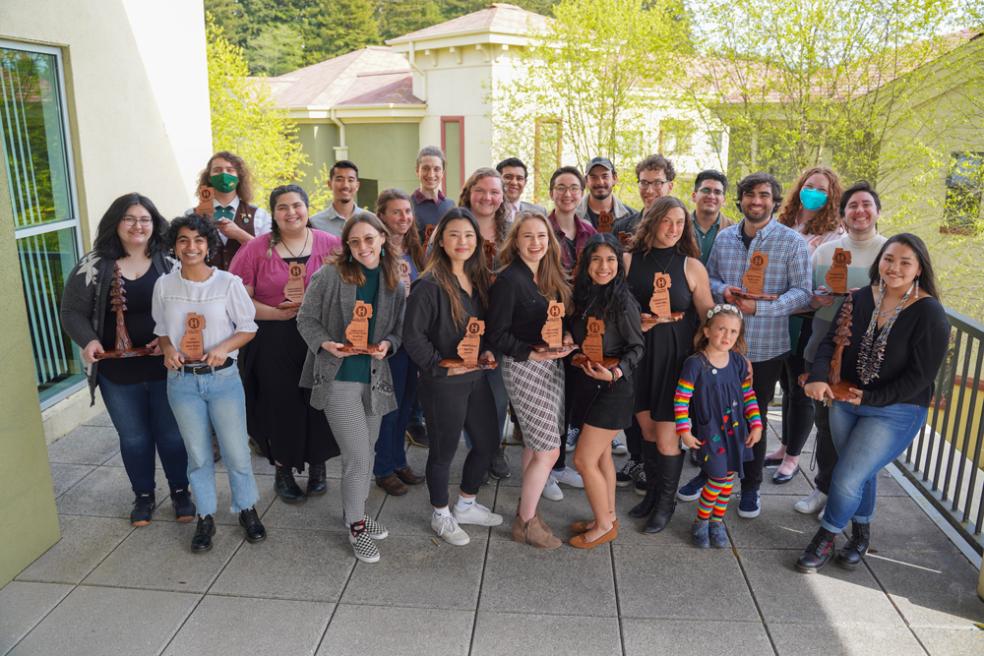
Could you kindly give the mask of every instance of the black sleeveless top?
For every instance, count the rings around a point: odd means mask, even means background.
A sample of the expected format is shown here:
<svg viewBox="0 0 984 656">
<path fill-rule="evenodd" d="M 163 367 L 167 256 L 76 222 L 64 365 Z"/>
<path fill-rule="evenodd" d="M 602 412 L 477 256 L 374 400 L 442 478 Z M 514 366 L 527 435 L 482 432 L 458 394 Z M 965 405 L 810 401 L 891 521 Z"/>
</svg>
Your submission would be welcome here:
<svg viewBox="0 0 984 656">
<path fill-rule="evenodd" d="M 684 268 L 686 257 L 676 251 L 675 247 L 661 249 L 655 249 L 642 253 L 633 253 L 631 267 L 627 279 L 628 284 L 634 296 L 639 303 L 643 313 L 649 313 L 650 300 L 653 292 L 653 281 L 655 273 L 666 273 L 670 275 L 671 285 L 669 292 L 672 312 L 685 312 L 692 307 L 692 293 L 687 282 Z"/>
</svg>

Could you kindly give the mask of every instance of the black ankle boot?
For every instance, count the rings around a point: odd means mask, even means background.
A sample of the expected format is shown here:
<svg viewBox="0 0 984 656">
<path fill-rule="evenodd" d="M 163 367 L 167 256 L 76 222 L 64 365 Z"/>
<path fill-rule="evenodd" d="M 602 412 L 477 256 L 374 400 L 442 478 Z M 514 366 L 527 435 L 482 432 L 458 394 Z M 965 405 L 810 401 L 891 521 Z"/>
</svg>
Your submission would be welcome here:
<svg viewBox="0 0 984 656">
<path fill-rule="evenodd" d="M 308 496 L 316 496 L 324 494 L 327 490 L 326 471 L 326 462 L 312 463 L 309 466 L 308 480 L 306 492 Z"/>
<path fill-rule="evenodd" d="M 827 563 L 833 554 L 835 534 L 821 527 L 814 536 L 810 543 L 799 558 L 796 564 L 796 568 L 800 571 L 806 573 L 815 573 Z"/>
<path fill-rule="evenodd" d="M 657 503 L 659 496 L 657 469 L 659 454 L 656 443 L 643 442 L 641 446 L 643 465 L 646 481 L 646 493 L 643 499 L 629 510 L 629 516 L 635 518 L 648 517 Z"/>
<path fill-rule="evenodd" d="M 844 548 L 838 551 L 835 560 L 838 565 L 847 569 L 854 569 L 862 562 L 862 558 L 868 550 L 870 542 L 870 523 L 861 523 L 854 521 L 852 524 L 852 535 L 849 541 Z"/>
<path fill-rule="evenodd" d="M 643 532 L 652 534 L 661 532 L 669 523 L 675 510 L 676 504 L 676 492 L 679 482 L 685 458 L 683 452 L 672 456 L 660 455 L 659 465 L 657 469 L 658 476 L 657 485 L 659 492 L 659 498 L 646 523 Z"/>
<path fill-rule="evenodd" d="M 291 467 L 276 465 L 275 488 L 276 493 L 284 502 L 291 503 L 297 503 L 303 501 L 305 497 L 304 493 L 294 479 Z"/>
</svg>

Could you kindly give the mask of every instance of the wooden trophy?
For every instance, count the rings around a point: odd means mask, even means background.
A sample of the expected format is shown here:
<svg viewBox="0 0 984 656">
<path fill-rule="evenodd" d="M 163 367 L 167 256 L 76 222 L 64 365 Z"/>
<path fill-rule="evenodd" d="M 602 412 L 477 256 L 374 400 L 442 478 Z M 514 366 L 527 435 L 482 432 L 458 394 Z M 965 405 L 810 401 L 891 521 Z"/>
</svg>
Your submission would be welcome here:
<svg viewBox="0 0 984 656">
<path fill-rule="evenodd" d="M 463 338 L 459 343 L 456 350 L 459 357 L 443 359 L 439 362 L 439 366 L 446 368 L 490 369 L 495 369 L 497 364 L 494 360 L 482 359 L 480 355 L 481 337 L 485 331 L 485 322 L 474 317 L 469 317 Z"/>
<path fill-rule="evenodd" d="M 610 213 L 606 211 L 602 211 L 598 217 L 598 224 L 597 231 L 600 233 L 611 233 L 614 223 L 614 216 Z"/>
<path fill-rule="evenodd" d="M 576 354 L 572 358 L 571 363 L 576 366 L 583 366 L 589 361 L 600 364 L 607 369 L 611 369 L 619 363 L 618 358 L 604 357 L 603 344 L 603 336 L 605 332 L 605 322 L 602 318 L 587 317 L 586 334 L 581 346 L 581 352 Z"/>
<path fill-rule="evenodd" d="M 671 312 L 669 289 L 672 285 L 670 274 L 655 272 L 653 283 L 653 292 L 649 304 L 650 313 L 642 313 L 642 327 L 646 331 L 658 323 L 665 323 L 679 320 L 684 316 L 684 312 Z"/>
<path fill-rule="evenodd" d="M 110 291 L 110 304 L 116 320 L 116 337 L 114 349 L 94 356 L 96 360 L 135 357 L 150 355 L 154 349 L 149 347 L 134 348 L 125 323 L 126 299 L 122 272 L 117 264 L 114 271 Z"/>
<path fill-rule="evenodd" d="M 425 250 L 430 243 L 433 233 L 436 227 L 436 224 L 430 224 L 425 226 L 424 233 L 424 241 L 423 243 Z"/>
<path fill-rule="evenodd" d="M 563 345 L 563 317 L 565 313 L 565 307 L 563 303 L 551 300 L 549 304 L 546 315 L 546 320 L 541 330 L 542 343 L 534 345 L 534 350 L 541 352 L 546 352 L 557 353 L 569 350 L 569 347 Z"/>
<path fill-rule="evenodd" d="M 211 186 L 201 185 L 198 190 L 199 202 L 195 209 L 195 214 L 212 218 L 214 214 L 214 204 L 213 206 L 214 190 Z"/>
<path fill-rule="evenodd" d="M 735 296 L 751 300 L 755 300 L 772 301 L 778 299 L 777 295 L 771 294 L 765 294 L 763 291 L 766 271 L 769 259 L 767 253 L 760 251 L 754 251 L 750 259 L 750 264 L 748 269 L 744 275 L 742 281 L 743 289 L 739 290 L 733 292 Z"/>
<path fill-rule="evenodd" d="M 849 391 L 852 385 L 841 378 L 841 370 L 844 351 L 850 344 L 853 308 L 853 299 L 849 294 L 845 299 L 839 311 L 836 321 L 836 327 L 834 340 L 835 348 L 830 364 L 829 375 L 829 384 L 835 399 L 841 401 L 847 401 L 855 396 Z"/>
<path fill-rule="evenodd" d="M 180 341 L 179 347 L 181 352 L 185 357 L 185 364 L 200 362 L 204 361 L 205 355 L 203 333 L 206 323 L 204 315 L 193 312 L 189 312 L 186 317 L 185 324 L 185 331 Z"/>
<path fill-rule="evenodd" d="M 296 262 L 288 264 L 288 273 L 289 277 L 284 289 L 284 294 L 285 302 L 280 304 L 279 308 L 294 308 L 300 306 L 304 296 L 305 290 L 305 285 L 306 267 L 304 263 Z"/>
<path fill-rule="evenodd" d="M 619 231 L 617 236 L 624 249 L 628 249 L 632 247 L 633 232 Z"/>
<path fill-rule="evenodd" d="M 398 261 L 398 268 L 399 280 L 403 285 L 406 298 L 409 296 L 411 283 L 411 270 L 410 263 L 404 257 L 400 257 Z"/>
<path fill-rule="evenodd" d="M 338 350 L 355 354 L 371 354 L 378 352 L 378 345 L 368 343 L 369 331 L 369 320 L 373 314 L 372 306 L 362 301 L 357 300 L 353 309 L 353 316 L 351 321 L 345 329 L 345 335 L 346 343 Z"/>
<path fill-rule="evenodd" d="M 829 290 L 829 293 L 835 295 L 846 295 L 848 292 L 847 282 L 848 278 L 848 266 L 852 260 L 852 255 L 850 251 L 842 248 L 836 248 L 832 260 L 832 264 L 825 277 L 825 281 Z"/>
</svg>

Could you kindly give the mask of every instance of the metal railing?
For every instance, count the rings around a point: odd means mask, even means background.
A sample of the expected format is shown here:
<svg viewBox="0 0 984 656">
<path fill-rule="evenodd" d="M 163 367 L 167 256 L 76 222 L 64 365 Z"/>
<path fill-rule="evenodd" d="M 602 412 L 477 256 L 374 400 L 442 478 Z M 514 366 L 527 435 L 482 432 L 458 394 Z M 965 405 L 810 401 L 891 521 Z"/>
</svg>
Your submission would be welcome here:
<svg viewBox="0 0 984 656">
<path fill-rule="evenodd" d="M 984 325 L 951 310 L 946 311 L 952 329 L 947 357 L 936 379 L 935 394 L 925 425 L 908 449 L 896 462 L 904 473 L 979 554 L 984 552 L 984 460 L 981 453 L 984 448 L 984 382 L 981 377 L 984 364 Z"/>
</svg>

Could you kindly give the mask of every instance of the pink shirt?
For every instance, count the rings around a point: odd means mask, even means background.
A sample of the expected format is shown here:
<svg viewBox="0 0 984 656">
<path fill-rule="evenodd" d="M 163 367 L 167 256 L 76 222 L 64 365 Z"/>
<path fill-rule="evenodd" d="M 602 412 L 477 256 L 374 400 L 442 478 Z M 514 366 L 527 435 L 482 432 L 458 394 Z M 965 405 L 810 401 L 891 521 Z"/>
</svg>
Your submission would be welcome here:
<svg viewBox="0 0 984 656">
<path fill-rule="evenodd" d="M 275 249 L 268 255 L 272 234 L 268 233 L 252 240 L 239 249 L 228 270 L 242 279 L 244 285 L 253 288 L 253 298 L 262 303 L 275 307 L 285 300 L 284 289 L 289 278 L 288 265 Z M 316 229 L 311 229 L 312 241 L 311 255 L 306 264 L 305 288 L 309 285 L 312 275 L 323 265 L 326 258 L 341 250 L 341 241 L 338 237 Z"/>
</svg>

